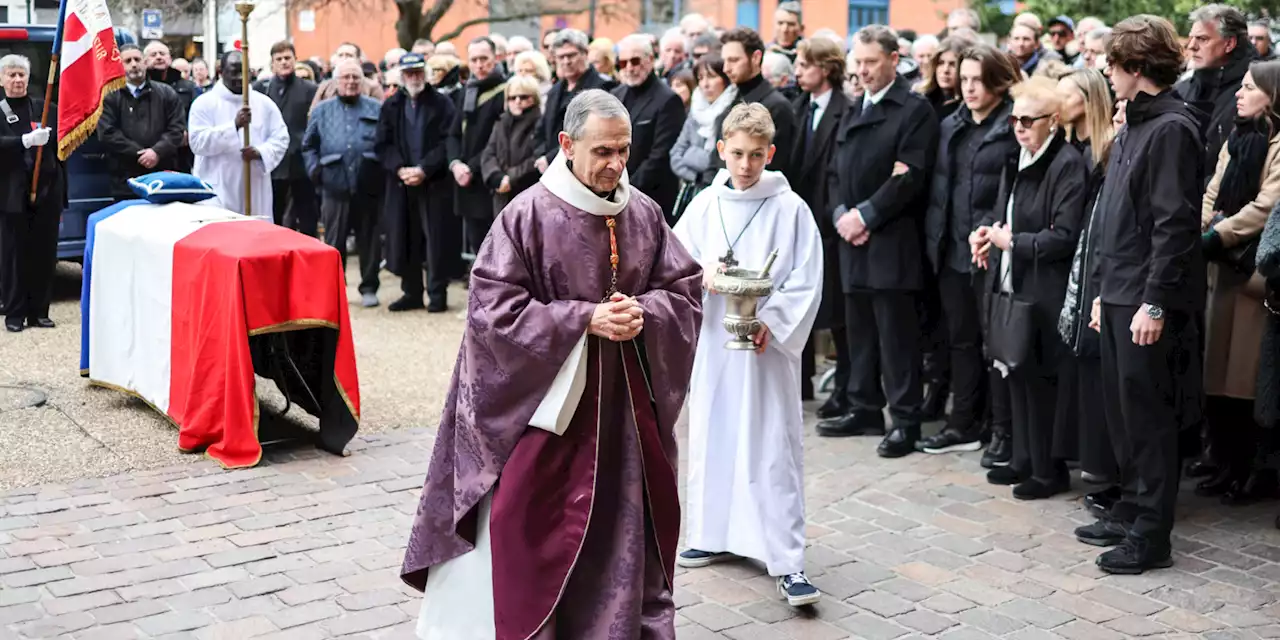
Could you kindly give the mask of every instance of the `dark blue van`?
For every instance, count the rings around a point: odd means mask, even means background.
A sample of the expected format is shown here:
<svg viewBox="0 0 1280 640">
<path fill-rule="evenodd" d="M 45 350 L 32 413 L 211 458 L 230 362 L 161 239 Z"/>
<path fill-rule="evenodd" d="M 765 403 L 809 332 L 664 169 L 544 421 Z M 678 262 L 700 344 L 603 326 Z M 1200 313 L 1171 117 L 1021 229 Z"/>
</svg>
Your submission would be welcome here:
<svg viewBox="0 0 1280 640">
<path fill-rule="evenodd" d="M 106 154 L 96 136 L 90 136 L 66 162 L 69 205 L 62 215 L 59 234 L 58 260 L 82 261 L 85 242 L 86 220 L 90 214 L 112 203 L 111 190 L 111 177 Z M 30 94 L 42 98 L 46 91 L 55 29 L 53 25 L 0 25 L 0 56 L 12 53 L 23 55 L 31 61 Z M 134 43 L 135 39 L 127 31 L 117 28 L 115 32 L 118 43 Z M 45 152 L 56 150 L 56 146 L 51 142 Z"/>
</svg>

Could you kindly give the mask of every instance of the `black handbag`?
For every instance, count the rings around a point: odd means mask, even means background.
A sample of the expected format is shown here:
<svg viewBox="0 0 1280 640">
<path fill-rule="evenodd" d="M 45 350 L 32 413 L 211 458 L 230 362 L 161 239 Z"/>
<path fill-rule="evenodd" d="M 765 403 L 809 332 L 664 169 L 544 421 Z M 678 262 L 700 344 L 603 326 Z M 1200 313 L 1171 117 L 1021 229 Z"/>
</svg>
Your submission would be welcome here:
<svg viewBox="0 0 1280 640">
<path fill-rule="evenodd" d="M 1252 275 L 1257 269 L 1256 259 L 1260 238 L 1256 237 L 1250 240 L 1230 248 L 1219 248 L 1209 253 L 1206 258 L 1211 261 L 1227 266 L 1242 274 Z"/>
<path fill-rule="evenodd" d="M 997 290 L 989 294 L 987 355 L 991 360 L 998 361 L 1012 371 L 1033 363 L 1034 319 L 1034 302 L 1015 293 L 1004 292 L 1002 285 L 1005 274 L 1001 274 L 997 279 Z M 1038 256 L 1033 262 L 1033 280 L 1038 278 Z M 1033 241 L 1033 255 L 1036 248 Z"/>
</svg>

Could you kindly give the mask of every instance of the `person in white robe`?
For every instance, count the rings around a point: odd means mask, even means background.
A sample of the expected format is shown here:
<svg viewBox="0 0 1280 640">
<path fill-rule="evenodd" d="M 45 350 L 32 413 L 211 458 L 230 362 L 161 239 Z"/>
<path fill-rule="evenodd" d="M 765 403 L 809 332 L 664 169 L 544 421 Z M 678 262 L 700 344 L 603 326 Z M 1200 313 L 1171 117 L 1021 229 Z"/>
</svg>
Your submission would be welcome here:
<svg viewBox="0 0 1280 640">
<path fill-rule="evenodd" d="M 726 116 L 717 147 L 726 164 L 709 187 L 695 197 L 673 231 L 693 257 L 704 265 L 704 312 L 690 389 L 686 549 L 676 561 L 690 569 L 743 556 L 763 563 L 792 607 L 813 604 L 822 596 L 804 574 L 803 411 L 801 396 L 801 355 L 817 313 L 822 289 L 823 253 L 818 228 L 810 210 L 781 173 L 763 170 L 773 153 L 774 126 L 767 109 L 757 104 L 739 104 Z M 753 338 L 757 350 L 726 350 L 725 343 L 731 337 L 722 325 L 728 301 L 713 290 L 714 273 L 727 265 L 759 271 L 775 249 L 778 253 L 770 272 L 774 292 L 759 301 L 757 316 L 763 327 Z"/>
<path fill-rule="evenodd" d="M 243 109 L 242 86 L 243 63 L 240 52 L 232 51 L 224 54 L 221 65 L 221 82 L 193 102 L 189 116 L 189 143 L 195 159 L 192 173 L 212 185 L 223 208 L 246 214 L 244 199 L 244 158 L 250 158 L 251 204 L 248 213 L 259 219 L 273 222 L 273 199 L 271 173 L 284 157 L 288 149 L 290 140 L 289 131 L 277 106 L 268 96 L 251 90 L 249 111 Z M 244 147 L 242 128 L 249 126 L 251 146 Z"/>
</svg>

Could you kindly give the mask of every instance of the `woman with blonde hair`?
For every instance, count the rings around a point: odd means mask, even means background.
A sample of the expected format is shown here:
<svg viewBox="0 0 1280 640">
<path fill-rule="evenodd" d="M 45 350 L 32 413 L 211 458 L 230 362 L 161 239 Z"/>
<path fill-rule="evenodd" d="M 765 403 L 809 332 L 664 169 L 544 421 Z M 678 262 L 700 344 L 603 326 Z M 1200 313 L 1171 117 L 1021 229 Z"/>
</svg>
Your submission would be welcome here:
<svg viewBox="0 0 1280 640">
<path fill-rule="evenodd" d="M 1280 62 L 1256 62 L 1251 64 L 1236 94 L 1237 121 L 1219 155 L 1215 173 L 1203 197 L 1201 217 L 1205 255 L 1210 260 L 1208 298 L 1205 332 L 1204 384 L 1207 445 L 1214 451 L 1214 459 L 1220 466 L 1218 474 L 1196 486 L 1200 495 L 1225 494 L 1224 502 L 1247 502 L 1276 493 L 1275 474 L 1255 475 L 1252 466 L 1261 435 L 1255 414 L 1261 346 L 1269 315 L 1263 304 L 1266 277 L 1275 275 L 1275 265 L 1259 259 L 1259 241 L 1280 198 L 1280 74 Z M 1275 389 L 1263 389 L 1263 401 L 1274 400 Z M 1268 407 L 1258 415 L 1275 418 L 1274 407 Z M 1255 259 L 1264 273 L 1255 273 Z M 1261 425 L 1272 428 L 1274 420 Z"/>
<path fill-rule="evenodd" d="M 616 61 L 617 57 L 614 43 L 611 39 L 602 37 L 594 39 L 590 44 L 588 50 L 588 63 L 601 75 L 611 80 L 616 80 Z"/>
<path fill-rule="evenodd" d="M 493 192 L 493 213 L 495 217 L 519 194 L 536 183 L 540 175 L 533 164 L 537 156 L 535 150 L 535 131 L 541 112 L 542 100 L 537 79 L 528 76 L 516 75 L 507 81 L 505 92 L 506 109 L 494 127 L 481 159 L 481 175 L 486 184 Z"/>
<path fill-rule="evenodd" d="M 1097 219 L 1095 205 L 1105 177 L 1107 162 L 1115 133 L 1111 91 L 1104 75 L 1096 69 L 1084 69 L 1072 72 L 1058 81 L 1057 91 L 1062 102 L 1060 113 L 1067 141 L 1078 150 L 1091 168 L 1087 184 L 1086 206 L 1061 312 L 1058 319 L 1058 332 L 1068 350 L 1063 356 L 1055 430 L 1055 449 L 1061 457 L 1078 459 L 1083 481 L 1108 488 L 1088 494 L 1084 503 L 1098 515 L 1105 515 L 1119 497 L 1119 473 L 1116 455 L 1109 435 L 1104 407 L 1098 400 L 1102 395 L 1101 353 L 1098 333 L 1089 328 L 1091 301 L 1100 295 L 1101 284 L 1095 267 L 1099 260 L 1094 232 Z"/>
<path fill-rule="evenodd" d="M 436 54 L 431 56 L 427 60 L 427 81 L 442 95 L 450 96 L 462 87 L 460 73 L 460 66 L 461 62 L 458 58 L 451 55 Z"/>
<path fill-rule="evenodd" d="M 999 356 L 1021 350 L 1026 356 L 1023 362 L 1001 362 L 997 356 L 994 366 L 1007 377 L 1012 414 L 1013 454 L 1009 467 L 996 467 L 986 476 L 991 484 L 1014 485 L 1013 497 L 1026 500 L 1047 498 L 1068 490 L 1070 481 L 1065 461 L 1054 456 L 1053 445 L 1058 372 L 1063 351 L 1057 327 L 1086 198 L 1086 164 L 1079 151 L 1067 143 L 1060 129 L 1061 100 L 1055 82 L 1045 77 L 1034 77 L 1013 87 L 1014 102 L 1008 120 L 1021 149 L 1017 162 L 1005 169 L 998 206 L 971 237 L 974 261 L 988 270 L 989 291 L 1031 303 L 1029 314 L 1023 318 L 1029 327 L 1025 343 L 1002 345 L 1013 348 L 1006 352 L 990 347 Z M 1006 325 L 1002 316 L 992 313 L 989 335 L 1012 334 L 1013 327 Z"/>
</svg>

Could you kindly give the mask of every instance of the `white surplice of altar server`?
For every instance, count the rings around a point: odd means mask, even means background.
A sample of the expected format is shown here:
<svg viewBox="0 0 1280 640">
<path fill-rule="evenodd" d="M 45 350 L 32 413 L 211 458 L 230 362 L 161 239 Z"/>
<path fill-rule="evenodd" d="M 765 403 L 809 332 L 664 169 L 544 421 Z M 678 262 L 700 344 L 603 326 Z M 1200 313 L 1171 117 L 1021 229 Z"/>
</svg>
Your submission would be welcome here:
<svg viewBox="0 0 1280 640">
<path fill-rule="evenodd" d="M 689 463 L 686 520 L 688 547 L 676 560 L 683 567 L 700 567 L 741 556 L 761 562 L 777 581 L 778 590 L 793 607 L 813 603 L 822 596 L 804 575 L 805 522 L 803 488 L 803 412 L 801 394 L 801 354 L 817 314 L 822 289 L 823 257 L 820 235 L 812 212 L 780 172 L 764 171 L 773 154 L 774 125 L 767 109 L 759 104 L 736 105 L 725 119 L 717 148 L 726 164 L 709 187 L 695 197 L 673 231 L 704 270 L 703 316 L 689 396 Z M 728 300 L 713 290 L 714 273 L 726 265 L 760 271 L 774 249 L 778 253 L 770 272 L 774 292 L 759 300 L 757 315 L 763 326 L 753 337 L 756 350 L 731 350 L 724 347 L 731 336 L 723 326 Z"/>
<path fill-rule="evenodd" d="M 245 213 L 244 199 L 245 159 L 249 159 L 252 206 L 250 212 L 253 217 L 268 221 L 273 221 L 273 198 L 271 173 L 283 159 L 289 147 L 290 135 L 279 109 L 269 97 L 256 91 L 250 91 L 250 109 L 244 111 L 242 94 L 243 60 L 240 51 L 229 51 L 223 55 L 221 62 L 221 81 L 193 102 L 189 116 L 189 143 L 195 157 L 193 174 L 207 182 L 213 187 L 222 206 L 232 211 Z M 250 132 L 250 147 L 244 147 L 243 130 L 247 126 Z"/>
</svg>

